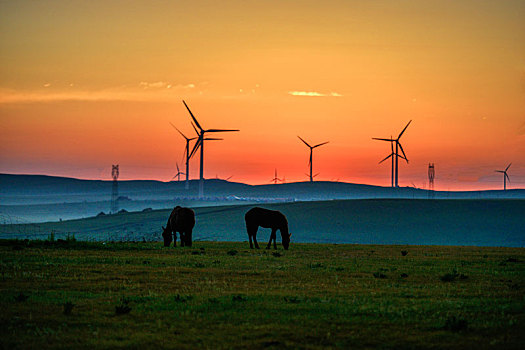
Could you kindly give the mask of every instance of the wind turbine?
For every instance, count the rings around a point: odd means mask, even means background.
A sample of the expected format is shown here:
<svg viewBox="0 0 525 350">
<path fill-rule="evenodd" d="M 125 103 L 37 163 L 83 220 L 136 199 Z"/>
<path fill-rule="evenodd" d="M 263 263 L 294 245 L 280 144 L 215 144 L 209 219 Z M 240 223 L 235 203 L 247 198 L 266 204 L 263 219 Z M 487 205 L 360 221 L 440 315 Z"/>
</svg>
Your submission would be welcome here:
<svg viewBox="0 0 525 350">
<path fill-rule="evenodd" d="M 198 137 L 189 138 L 184 135 L 177 127 L 170 122 L 170 123 L 174 129 L 175 128 L 182 136 L 186 141 L 186 144 L 184 153 L 183 157 L 185 157 L 186 165 L 186 171 L 185 175 L 186 175 L 185 189 L 189 189 L 189 171 L 190 153 L 189 149 L 191 141 L 197 138 Z"/>
<path fill-rule="evenodd" d="M 173 176 L 172 180 L 177 177 L 177 181 L 181 182 L 180 181 L 180 175 L 184 175 L 184 173 L 180 171 L 178 164 L 179 163 L 176 163 L 177 171 L 177 173 Z"/>
<path fill-rule="evenodd" d="M 496 170 L 496 172 L 503 173 L 504 186 L 504 190 L 506 190 L 506 184 L 507 178 L 510 184 L 510 178 L 507 173 L 507 171 L 510 167 L 512 163 L 510 163 L 505 170 Z"/>
<path fill-rule="evenodd" d="M 379 162 L 378 164 L 380 164 L 385 161 L 389 158 L 393 158 L 391 160 L 391 187 L 394 187 L 394 180 L 395 162 L 395 158 L 393 157 L 399 157 L 405 159 L 408 163 L 408 161 L 404 156 L 396 155 L 396 153 L 394 151 L 393 145 L 394 141 L 391 136 L 391 143 L 390 141 L 391 150 L 391 154 Z"/>
<path fill-rule="evenodd" d="M 310 182 L 313 182 L 312 167 L 313 169 L 313 149 L 319 147 L 328 143 L 329 141 L 312 146 L 311 146 L 304 140 L 299 136 L 297 137 L 310 149 L 309 166 L 310 170 L 309 179 L 310 177 Z M 318 174 L 314 175 L 317 176 Z"/>
<path fill-rule="evenodd" d="M 391 139 L 377 138 L 373 138 L 371 139 L 391 142 L 391 149 L 393 149 L 393 143 L 395 143 L 395 152 L 392 152 L 391 157 L 392 155 L 394 163 L 393 166 L 393 174 L 392 176 L 394 180 L 392 186 L 398 187 L 398 158 L 403 158 L 408 164 L 408 160 L 401 144 L 399 141 L 401 137 L 407 128 L 410 124 L 412 120 L 410 120 L 401 132 L 396 139 L 390 138 Z M 403 156 L 399 155 L 399 149 L 402 152 Z"/>
<path fill-rule="evenodd" d="M 279 179 L 277 176 L 277 169 L 275 169 L 275 173 L 274 178 L 270 180 L 270 182 L 274 182 L 274 184 L 277 184 L 278 180 L 279 181 L 283 182 L 283 180 Z"/>
<path fill-rule="evenodd" d="M 205 133 L 224 132 L 234 132 L 240 130 L 234 129 L 203 129 L 183 99 L 183 103 L 188 111 L 195 125 L 192 124 L 198 136 L 197 141 L 190 155 L 190 158 L 200 147 L 200 166 L 199 193 L 199 197 L 202 198 L 204 193 L 204 141 L 209 140 L 214 140 L 209 138 L 205 138 Z M 194 127 L 197 126 L 197 128 Z"/>
</svg>

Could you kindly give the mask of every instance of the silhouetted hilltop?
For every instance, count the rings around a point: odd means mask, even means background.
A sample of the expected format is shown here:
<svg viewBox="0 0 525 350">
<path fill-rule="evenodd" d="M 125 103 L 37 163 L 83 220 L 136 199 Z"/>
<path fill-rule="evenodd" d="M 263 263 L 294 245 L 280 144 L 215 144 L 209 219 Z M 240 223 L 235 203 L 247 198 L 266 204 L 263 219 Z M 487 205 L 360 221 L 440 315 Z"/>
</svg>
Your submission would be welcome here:
<svg viewBox="0 0 525 350">
<path fill-rule="evenodd" d="M 394 188 L 350 183 L 321 181 L 313 182 L 300 182 L 272 185 L 252 185 L 216 179 L 207 179 L 205 183 L 205 196 L 204 201 L 227 200 L 260 200 L 269 199 L 281 201 L 298 201 L 337 199 L 388 198 L 429 198 L 429 191 L 410 187 Z M 14 204 L 35 204 L 58 203 L 90 202 L 110 200 L 112 181 L 88 180 L 38 175 L 18 175 L 0 174 L 0 199 L 3 205 Z M 142 201 L 153 200 L 198 199 L 198 180 L 190 180 L 190 190 L 185 190 L 183 181 L 164 182 L 151 180 L 133 180 L 129 181 L 119 181 L 119 195 L 128 197 L 133 200 Z M 434 199 L 444 199 L 525 198 L 525 189 L 513 189 L 505 191 L 434 191 Z"/>
</svg>

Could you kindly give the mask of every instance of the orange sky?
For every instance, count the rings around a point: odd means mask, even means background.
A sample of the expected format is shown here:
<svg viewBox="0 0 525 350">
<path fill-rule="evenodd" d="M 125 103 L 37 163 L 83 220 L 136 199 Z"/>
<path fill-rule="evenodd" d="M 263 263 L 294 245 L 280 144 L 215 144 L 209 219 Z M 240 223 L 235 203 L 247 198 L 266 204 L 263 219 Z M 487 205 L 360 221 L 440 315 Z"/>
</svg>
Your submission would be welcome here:
<svg viewBox="0 0 525 350">
<path fill-rule="evenodd" d="M 401 140 L 411 163 L 400 165 L 400 186 L 427 187 L 427 162 L 436 163 L 436 190 L 501 188 L 501 176 L 493 171 L 512 163 L 510 188 L 525 187 L 525 2 L 521 1 L 371 1 L 63 1 L 41 2 L 26 1 L 0 2 L 0 173 L 32 173 L 110 180 L 111 164 L 120 164 L 121 179 L 172 179 L 176 161 L 182 167 L 183 139 L 170 127 L 169 122 L 192 135 L 189 116 L 180 100 L 185 99 L 204 128 L 239 128 L 242 132 L 224 134 L 224 141 L 206 143 L 205 176 L 226 178 L 251 184 L 268 183 L 275 170 L 288 181 L 304 181 L 308 170 L 308 150 L 297 138 L 297 134 L 312 143 L 331 142 L 314 151 L 314 173 L 320 172 L 318 179 L 385 185 L 390 184 L 390 163 L 376 164 L 390 152 L 388 144 L 370 138 L 395 136 L 409 120 L 414 120 Z M 198 156 L 191 161 L 191 177 L 198 175 Z"/>
</svg>

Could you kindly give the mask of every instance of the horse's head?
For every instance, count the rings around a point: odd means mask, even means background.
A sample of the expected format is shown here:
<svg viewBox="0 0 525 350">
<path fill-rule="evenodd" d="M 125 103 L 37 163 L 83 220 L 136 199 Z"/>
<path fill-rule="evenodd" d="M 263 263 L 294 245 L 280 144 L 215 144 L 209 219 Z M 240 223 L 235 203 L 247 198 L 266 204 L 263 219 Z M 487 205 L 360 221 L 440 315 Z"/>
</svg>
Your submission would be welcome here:
<svg viewBox="0 0 525 350">
<path fill-rule="evenodd" d="M 172 241 L 172 234 L 169 230 L 164 227 L 162 227 L 163 231 L 162 235 L 164 240 L 164 246 L 166 247 L 170 246 L 170 245 Z"/>
<path fill-rule="evenodd" d="M 287 250 L 288 250 L 290 241 L 291 239 L 291 233 L 286 234 L 288 235 L 283 235 L 282 238 L 282 244 L 284 249 Z"/>
</svg>

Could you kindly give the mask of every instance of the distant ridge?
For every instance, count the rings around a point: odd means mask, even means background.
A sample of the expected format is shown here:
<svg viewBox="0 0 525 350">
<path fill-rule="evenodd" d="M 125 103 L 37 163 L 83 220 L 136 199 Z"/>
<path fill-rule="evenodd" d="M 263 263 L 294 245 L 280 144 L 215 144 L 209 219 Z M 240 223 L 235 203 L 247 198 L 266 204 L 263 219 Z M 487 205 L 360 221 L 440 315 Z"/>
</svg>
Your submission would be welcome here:
<svg viewBox="0 0 525 350">
<path fill-rule="evenodd" d="M 283 184 L 251 185 L 217 179 L 206 179 L 206 186 L 207 201 L 216 197 L 223 197 L 234 196 L 240 198 L 277 198 L 299 200 L 353 199 L 372 198 L 428 198 L 428 190 L 407 187 L 393 188 L 372 185 L 324 181 L 287 183 Z M 72 178 L 41 175 L 22 175 L 0 174 L 0 199 L 3 204 L 9 204 L 9 198 L 24 197 L 40 197 L 44 196 L 57 197 L 58 203 L 71 202 L 69 196 L 78 199 L 85 195 L 81 201 L 105 200 L 111 194 L 111 180 L 84 180 Z M 135 200 L 161 199 L 181 197 L 198 197 L 198 180 L 190 180 L 190 190 L 185 190 L 183 181 L 164 182 L 155 180 L 124 180 L 119 182 L 119 189 L 121 194 Z M 434 199 L 479 199 L 488 198 L 525 199 L 525 189 L 511 189 L 506 191 L 498 190 L 470 191 L 434 191 Z"/>
</svg>

